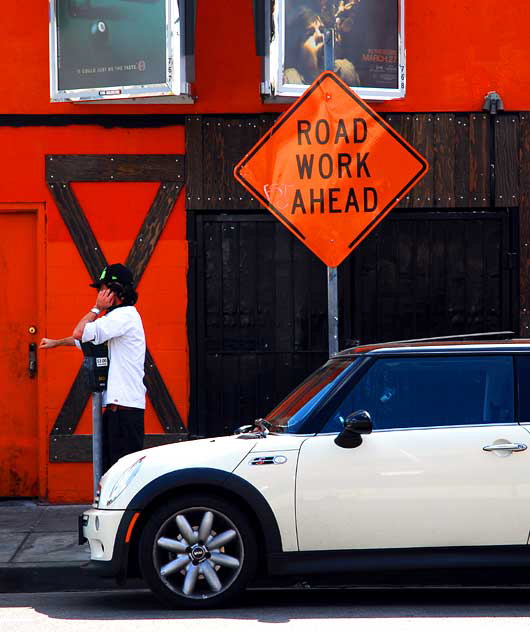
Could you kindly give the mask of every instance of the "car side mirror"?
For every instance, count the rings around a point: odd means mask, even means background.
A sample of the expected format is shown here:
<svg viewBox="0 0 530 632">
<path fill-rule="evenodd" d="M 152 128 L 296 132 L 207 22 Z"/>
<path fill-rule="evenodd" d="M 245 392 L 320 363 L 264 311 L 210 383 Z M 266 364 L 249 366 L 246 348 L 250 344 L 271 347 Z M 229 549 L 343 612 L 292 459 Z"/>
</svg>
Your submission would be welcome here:
<svg viewBox="0 0 530 632">
<path fill-rule="evenodd" d="M 362 434 L 370 434 L 373 429 L 370 414 L 364 410 L 360 410 L 350 414 L 345 421 L 342 432 L 336 437 L 334 441 L 339 447 L 348 448 L 354 448 L 360 446 L 362 443 Z"/>
<path fill-rule="evenodd" d="M 352 431 L 356 432 L 360 434 L 368 434 L 372 433 L 373 427 L 370 414 L 365 410 L 358 410 L 358 411 L 351 413 L 346 419 L 344 423 L 344 428 L 348 428 L 351 432 Z"/>
</svg>

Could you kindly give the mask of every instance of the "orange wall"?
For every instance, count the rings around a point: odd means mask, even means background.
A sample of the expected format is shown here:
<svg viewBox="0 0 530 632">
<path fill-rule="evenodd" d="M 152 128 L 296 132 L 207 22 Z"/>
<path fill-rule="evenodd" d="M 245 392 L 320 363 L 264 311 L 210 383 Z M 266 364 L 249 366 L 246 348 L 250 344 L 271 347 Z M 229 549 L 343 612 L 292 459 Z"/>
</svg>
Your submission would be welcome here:
<svg viewBox="0 0 530 632">
<path fill-rule="evenodd" d="M 404 111 L 475 111 L 481 109 L 484 95 L 491 90 L 498 90 L 508 110 L 530 109 L 530 77 L 527 0 L 512 0 L 500 3 L 495 0 L 406 0 L 407 98 L 383 105 L 377 109 Z M 50 104 L 48 70 L 48 0 L 27 0 L 23 2 L 4 2 L 2 8 L 2 36 L 0 46 L 2 84 L 0 95 L 1 113 L 147 113 L 158 112 L 237 113 L 280 110 L 285 106 L 263 106 L 259 97 L 260 63 L 253 50 L 252 0 L 198 0 L 196 57 L 197 65 L 195 90 L 199 101 L 193 106 L 143 106 Z"/>
<path fill-rule="evenodd" d="M 46 210 L 46 269 L 43 275 L 46 283 L 46 304 L 40 334 L 55 338 L 68 337 L 78 320 L 94 303 L 94 290 L 88 286 L 90 278 L 45 184 L 44 154 L 115 153 L 184 153 L 184 131 L 182 125 L 153 130 L 141 129 L 105 129 L 95 126 L 70 126 L 59 128 L 34 127 L 26 128 L 0 128 L 1 152 L 0 202 L 44 202 Z M 187 243 L 185 239 L 185 205 L 182 191 L 138 288 L 139 296 L 138 308 L 143 317 L 148 345 L 185 424 L 187 419 L 189 385 L 186 324 L 186 303 Z M 157 190 L 156 183 L 76 183 L 73 188 L 108 261 L 124 261 Z M 70 347 L 38 352 L 41 394 L 40 422 L 48 436 L 81 363 L 81 353 Z M 89 501 L 92 493 L 91 468 L 88 464 L 47 464 L 47 442 L 41 446 L 41 480 L 48 473 L 48 499 L 53 502 Z M 146 433 L 163 432 L 149 404 L 146 419 Z M 91 410 L 89 405 L 77 429 L 77 433 L 90 434 Z"/>
<path fill-rule="evenodd" d="M 199 98 L 195 105 L 78 105 L 49 103 L 48 53 L 48 0 L 3 3 L 0 45 L 0 114 L 61 114 L 246 113 L 283 110 L 286 106 L 264 106 L 259 97 L 260 63 L 254 52 L 251 0 L 198 0 L 195 92 Z M 527 0 L 500 3 L 489 0 L 448 0 L 444 3 L 427 0 L 406 0 L 407 98 L 376 106 L 380 110 L 413 111 L 454 111 L 481 110 L 485 92 L 496 89 L 509 110 L 530 110 L 530 66 L 527 62 L 529 48 L 526 22 Z M 45 153 L 184 153 L 184 131 L 182 126 L 153 129 L 105 129 L 95 126 L 2 128 L 0 120 L 0 202 L 27 203 L 43 202 L 46 209 L 46 306 L 41 333 L 53 337 L 68 336 L 77 320 L 93 303 L 93 290 L 87 287 L 90 280 L 43 180 Z M 186 256 L 184 195 L 183 191 L 139 287 L 139 308 L 144 317 L 148 344 L 184 421 L 187 417 L 189 384 L 186 327 Z M 73 185 L 108 261 L 124 260 L 154 194 L 154 184 L 89 184 Z M 39 353 L 42 399 L 41 422 L 47 437 L 80 364 L 80 354 L 73 349 L 59 349 Z M 47 464 L 47 443 L 41 445 L 41 479 L 48 481 L 48 499 L 53 502 L 87 501 L 91 496 L 91 470 L 88 464 Z M 150 406 L 146 420 L 146 432 L 153 433 L 162 430 Z M 89 433 L 90 413 L 86 410 L 76 432 Z"/>
</svg>

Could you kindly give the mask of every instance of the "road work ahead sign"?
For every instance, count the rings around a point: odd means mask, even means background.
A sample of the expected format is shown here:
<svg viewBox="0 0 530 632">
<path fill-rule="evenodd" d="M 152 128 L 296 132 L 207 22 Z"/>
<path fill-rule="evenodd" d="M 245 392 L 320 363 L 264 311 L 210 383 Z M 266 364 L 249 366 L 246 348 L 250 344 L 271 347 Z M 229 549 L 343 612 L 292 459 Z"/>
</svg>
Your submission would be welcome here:
<svg viewBox="0 0 530 632">
<path fill-rule="evenodd" d="M 323 72 L 301 97 L 280 117 L 272 128 L 250 151 L 234 169 L 236 179 L 327 265 L 335 268 L 352 251 L 422 177 L 428 169 L 427 161 L 402 138 L 375 112 L 332 72 Z"/>
</svg>

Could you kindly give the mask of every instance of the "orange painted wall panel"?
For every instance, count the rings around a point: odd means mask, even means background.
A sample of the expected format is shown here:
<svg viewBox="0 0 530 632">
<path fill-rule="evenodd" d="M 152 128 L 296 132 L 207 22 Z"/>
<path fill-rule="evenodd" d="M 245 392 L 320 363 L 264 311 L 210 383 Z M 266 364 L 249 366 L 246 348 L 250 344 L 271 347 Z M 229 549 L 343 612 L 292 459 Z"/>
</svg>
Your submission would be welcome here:
<svg viewBox="0 0 530 632">
<path fill-rule="evenodd" d="M 48 475 L 48 485 L 49 491 L 48 500 L 52 503 L 86 503 L 91 502 L 92 486 L 93 485 L 91 468 L 87 464 L 77 463 L 59 463 L 61 464 L 50 465 Z M 81 496 L 80 490 L 85 490 Z"/>
<path fill-rule="evenodd" d="M 4 3 L 2 18 L 3 32 L 0 41 L 0 114 L 60 114 L 64 115 L 125 114 L 246 113 L 284 110 L 287 106 L 262 104 L 259 93 L 260 60 L 255 56 L 251 0 L 198 0 L 195 92 L 199 100 L 193 105 L 78 105 L 49 103 L 48 50 L 48 0 L 30 0 L 16 3 Z M 508 110 L 530 109 L 530 71 L 526 0 L 514 0 L 504 3 L 470 0 L 406 0 L 407 98 L 374 106 L 378 111 L 480 111 L 486 91 L 498 90 Z M 0 127 L 1 153 L 0 202 L 43 202 L 46 206 L 46 309 L 43 319 L 48 337 L 67 336 L 81 315 L 93 304 L 94 291 L 88 287 L 89 277 L 44 182 L 44 157 L 46 153 L 184 153 L 184 128 L 179 126 L 151 129 L 106 129 L 96 126 L 38 127 Z M 144 318 L 148 343 L 183 419 L 187 420 L 189 383 L 186 329 L 186 288 L 187 250 L 183 191 L 139 287 L 139 308 Z M 74 186 L 107 259 L 124 259 L 157 187 L 152 184 L 112 184 L 78 184 Z M 47 437 L 79 367 L 81 355 L 72 348 L 39 353 L 39 379 L 43 381 L 42 434 Z M 89 464 L 42 464 L 41 475 L 48 480 L 47 497 L 51 502 L 78 502 L 90 499 L 92 484 Z M 146 432 L 160 432 L 161 427 L 149 403 L 146 418 Z M 90 432 L 90 410 L 88 406 L 77 429 L 78 434 Z"/>
<path fill-rule="evenodd" d="M 95 290 L 89 287 L 90 279 L 45 183 L 45 154 L 122 153 L 184 153 L 184 130 L 181 125 L 160 129 L 106 129 L 96 126 L 67 126 L 58 127 L 0 128 L 2 147 L 0 158 L 2 177 L 0 181 L 0 202 L 44 202 L 46 207 L 46 303 L 42 335 L 57 338 L 69 336 L 74 326 L 94 303 Z M 186 312 L 187 245 L 185 231 L 185 192 L 182 191 L 138 287 L 139 297 L 138 308 L 143 317 L 148 344 L 183 420 L 187 420 L 189 387 Z M 154 197 L 157 187 L 156 183 L 74 183 L 73 188 L 108 261 L 124 260 Z M 39 352 L 39 378 L 42 382 L 43 400 L 40 411 L 40 423 L 45 426 L 42 434 L 47 438 L 80 365 L 82 356 L 76 348 L 61 348 Z M 91 465 L 87 464 L 50 464 L 40 463 L 41 476 L 48 477 L 47 499 L 52 502 L 82 502 L 90 500 L 92 493 Z M 151 434 L 163 431 L 150 404 L 146 416 L 146 431 Z M 92 409 L 88 406 L 77 428 L 76 433 L 90 433 Z"/>
<path fill-rule="evenodd" d="M 528 0 L 514 0 L 502 3 L 492 0 L 449 0 L 442 2 L 431 0 L 406 0 L 407 94 L 406 99 L 382 105 L 377 109 L 403 111 L 436 111 L 481 110 L 485 93 L 495 89 L 502 95 L 507 110 L 529 109 L 530 80 L 529 49 L 527 29 Z M 232 0 L 228 4 L 219 0 L 198 0 L 196 55 L 196 92 L 198 99 L 195 105 L 177 105 L 143 106 L 50 104 L 48 72 L 48 2 L 44 0 L 4 3 L 2 17 L 3 32 L 0 41 L 0 62 L 3 80 L 0 95 L 2 113 L 87 113 L 189 113 L 256 112 L 270 110 L 282 110 L 285 106 L 263 106 L 259 95 L 260 63 L 254 52 L 252 9 L 251 0 Z"/>
</svg>

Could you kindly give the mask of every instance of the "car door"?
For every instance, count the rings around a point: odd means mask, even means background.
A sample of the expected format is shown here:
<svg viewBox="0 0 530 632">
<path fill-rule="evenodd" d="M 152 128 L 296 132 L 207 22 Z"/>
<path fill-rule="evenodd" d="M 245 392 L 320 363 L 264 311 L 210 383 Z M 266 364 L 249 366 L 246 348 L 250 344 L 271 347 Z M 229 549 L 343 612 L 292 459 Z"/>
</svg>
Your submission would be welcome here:
<svg viewBox="0 0 530 632">
<path fill-rule="evenodd" d="M 296 514 L 300 551 L 321 550 L 526 544 L 530 525 L 529 444 L 530 434 L 515 422 L 513 357 L 507 355 L 380 357 L 371 364 L 361 377 L 352 379 L 333 412 L 323 420 L 321 432 L 304 442 L 300 452 L 296 488 Z M 346 416 L 357 409 L 365 409 L 371 414 L 374 429 L 357 448 L 340 448 L 334 441 Z"/>
</svg>

